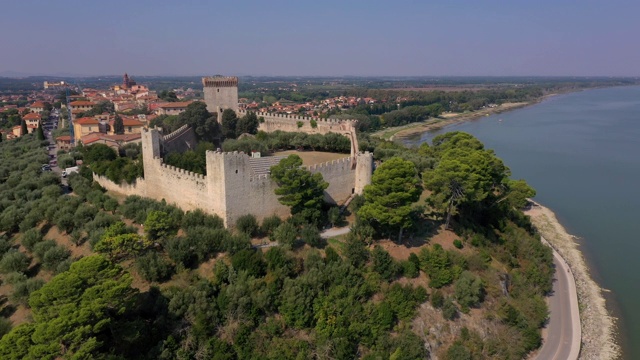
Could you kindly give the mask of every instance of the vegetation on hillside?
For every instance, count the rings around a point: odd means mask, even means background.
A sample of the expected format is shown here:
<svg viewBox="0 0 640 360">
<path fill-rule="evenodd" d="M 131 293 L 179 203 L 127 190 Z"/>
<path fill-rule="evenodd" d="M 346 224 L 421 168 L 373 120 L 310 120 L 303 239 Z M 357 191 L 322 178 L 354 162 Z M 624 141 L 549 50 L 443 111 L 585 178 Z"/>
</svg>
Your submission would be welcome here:
<svg viewBox="0 0 640 360">
<path fill-rule="evenodd" d="M 10 359 L 35 358 L 71 358 L 228 359 L 365 358 L 424 359 L 430 352 L 444 359 L 486 358 L 519 359 L 540 344 L 540 328 L 546 320 L 547 311 L 543 296 L 551 290 L 551 251 L 543 246 L 518 208 L 530 190 L 526 183 L 509 181 L 507 168 L 475 139 L 465 134 L 455 133 L 438 139 L 434 145 L 410 150 L 382 141 L 363 139 L 362 146 L 370 148 L 381 163 L 363 197 L 355 197 L 349 209 L 355 217 L 351 233 L 341 239 L 321 240 L 317 228 L 309 224 L 321 210 L 319 223 L 339 221 L 339 212 L 318 206 L 317 191 L 301 194 L 283 190 L 286 203 L 302 213 L 313 208 L 311 216 L 295 216 L 285 221 L 273 216 L 260 222 L 250 215 L 244 216 L 233 231 L 224 229 L 222 220 L 198 210 L 186 212 L 165 203 L 133 196 L 117 200 L 91 181 L 90 171 L 68 177 L 73 194 L 63 194 L 58 175 L 39 169 L 48 156 L 34 135 L 0 143 L 0 276 L 3 283 L 0 357 Z M 79 152 L 92 169 L 120 158 L 111 149 L 89 146 Z M 292 190 L 296 179 L 306 178 L 307 174 L 298 174 L 299 162 L 293 157 L 282 166 L 282 188 Z M 260 242 L 275 241 L 280 245 L 260 250 L 251 246 L 251 238 Z M 452 194 L 444 183 L 460 185 L 460 196 L 448 207 Z M 402 255 L 390 249 L 407 246 L 412 250 Z M 442 228 L 448 216 L 455 234 Z M 313 188 L 321 189 L 324 183 L 315 179 Z M 396 236 L 404 228 L 402 241 Z"/>
</svg>

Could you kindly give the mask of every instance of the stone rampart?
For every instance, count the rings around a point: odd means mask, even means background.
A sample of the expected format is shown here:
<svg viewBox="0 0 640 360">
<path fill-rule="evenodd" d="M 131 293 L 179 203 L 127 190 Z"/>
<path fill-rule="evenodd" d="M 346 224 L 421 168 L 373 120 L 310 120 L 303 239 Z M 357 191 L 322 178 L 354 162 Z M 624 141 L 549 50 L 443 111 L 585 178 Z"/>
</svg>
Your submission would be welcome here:
<svg viewBox="0 0 640 360">
<path fill-rule="evenodd" d="M 206 156 L 207 177 L 162 163 L 161 148 L 168 143 L 178 141 L 191 130 L 183 127 L 163 138 L 157 129 L 144 129 L 142 133 L 142 148 L 145 178 L 136 180 L 134 184 L 116 184 L 103 177 L 94 175 L 94 179 L 105 189 L 127 195 L 140 195 L 174 204 L 185 210 L 201 209 L 208 213 L 219 215 L 224 221 L 226 227 L 233 226 L 239 217 L 246 214 L 253 214 L 260 220 L 275 214 L 282 217 L 289 216 L 289 208 L 279 203 L 275 191 L 277 185 L 268 174 L 256 174 L 251 166 L 248 155 L 241 152 L 228 153 L 207 151 Z M 325 198 L 327 202 L 340 204 L 347 200 L 353 193 L 361 193 L 366 185 L 370 183 L 373 169 L 373 156 L 369 153 L 359 153 L 355 128 L 355 121 L 333 120 L 316 120 L 317 126 L 311 126 L 310 118 L 296 116 L 256 113 L 260 117 L 264 117 L 265 121 L 260 124 L 260 129 L 269 132 L 279 130 L 291 132 L 298 132 L 326 134 L 332 132 L 342 134 L 350 138 L 352 145 L 351 156 L 325 163 L 317 164 L 307 167 L 311 172 L 320 173 L 329 184 L 325 192 Z M 224 85 L 226 89 L 234 89 L 232 80 L 228 83 L 217 83 L 217 79 L 208 79 L 208 85 Z M 245 116 L 245 111 L 238 111 L 239 116 Z M 216 88 L 205 86 L 205 91 Z"/>
<path fill-rule="evenodd" d="M 353 169 L 352 164 L 354 160 L 351 156 L 345 158 L 337 159 L 332 161 L 308 166 L 307 169 L 313 173 L 322 173 L 323 179 L 329 183 L 329 187 L 325 191 L 325 201 L 329 203 L 340 204 L 347 200 L 355 191 L 355 183 L 356 173 Z"/>
<path fill-rule="evenodd" d="M 175 152 L 184 152 L 188 150 L 193 150 L 197 144 L 197 141 L 195 133 L 192 128 L 185 124 L 175 131 L 167 135 L 162 137 L 161 145 L 163 154 Z"/>
<path fill-rule="evenodd" d="M 337 133 L 347 136 L 351 142 L 351 156 L 354 157 L 359 151 L 359 146 L 355 126 L 358 120 L 321 119 L 315 119 L 315 126 L 312 126 L 312 118 L 294 115 L 274 114 L 257 112 L 256 116 L 264 118 L 264 122 L 260 122 L 259 130 L 266 132 L 282 131 L 289 132 L 303 132 L 309 134 L 318 134 Z M 238 117 L 246 116 L 247 112 L 243 110 L 237 110 Z"/>
</svg>

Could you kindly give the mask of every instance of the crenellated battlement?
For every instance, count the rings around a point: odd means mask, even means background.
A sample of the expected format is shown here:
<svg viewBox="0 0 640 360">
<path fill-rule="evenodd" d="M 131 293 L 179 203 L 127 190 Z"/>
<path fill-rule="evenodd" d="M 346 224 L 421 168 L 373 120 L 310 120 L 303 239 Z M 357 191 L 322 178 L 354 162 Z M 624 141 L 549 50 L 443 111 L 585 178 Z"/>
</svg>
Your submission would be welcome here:
<svg viewBox="0 0 640 360">
<path fill-rule="evenodd" d="M 278 186 L 269 174 L 270 168 L 279 161 L 279 157 L 253 158 L 243 152 L 206 151 L 206 176 L 163 163 L 162 152 L 195 145 L 195 132 L 186 125 L 163 137 L 158 129 L 142 129 L 142 152 L 145 178 L 137 181 L 135 185 L 115 184 L 104 178 L 97 178 L 103 186 L 127 195 L 135 194 L 175 204 L 185 210 L 203 209 L 206 213 L 221 215 L 226 226 L 233 226 L 238 218 L 247 214 L 253 214 L 260 220 L 272 215 L 285 217 L 290 215 L 290 209 L 279 202 L 275 192 Z M 263 117 L 265 121 L 261 123 L 259 129 L 268 132 L 277 130 L 315 134 L 337 133 L 348 137 L 351 141 L 351 156 L 304 167 L 310 171 L 321 174 L 329 186 L 325 191 L 325 202 L 341 204 L 354 193 L 361 194 L 365 186 L 371 183 L 373 164 L 373 153 L 358 153 L 356 120 L 324 119 L 295 115 L 263 113 L 257 112 L 257 117 Z M 208 77 L 202 79 L 207 109 L 218 114 L 227 109 L 237 111 L 238 116 L 245 116 L 247 111 L 237 109 L 237 77 Z M 311 126 L 313 119 L 316 126 Z"/>
<path fill-rule="evenodd" d="M 163 141 L 168 141 L 181 135 L 188 131 L 189 127 L 187 124 L 185 124 L 173 132 L 167 135 L 163 136 Z"/>
<path fill-rule="evenodd" d="M 307 169 L 312 172 L 319 172 L 341 170 L 350 170 L 351 164 L 353 159 L 350 157 L 343 158 L 337 159 L 330 161 L 306 166 Z"/>
<path fill-rule="evenodd" d="M 356 119 L 331 119 L 317 118 L 306 116 L 283 114 L 272 113 L 254 112 L 258 117 L 263 117 L 265 121 L 270 120 L 283 120 L 304 121 L 308 121 L 315 120 L 318 125 L 325 124 L 329 124 L 333 125 L 338 124 L 350 124 L 354 125 L 359 121 Z M 242 109 L 237 111 L 238 118 L 244 116 L 250 111 L 242 110 Z"/>
<path fill-rule="evenodd" d="M 202 80 L 203 87 L 238 87 L 238 77 L 230 77 L 216 76 L 214 77 L 203 77 Z"/>
<path fill-rule="evenodd" d="M 170 173 L 174 175 L 179 176 L 181 179 L 197 181 L 201 182 L 206 180 L 206 176 L 201 174 L 195 173 L 185 169 L 180 168 L 170 165 L 164 163 L 161 158 L 153 158 L 158 163 L 163 173 Z"/>
</svg>

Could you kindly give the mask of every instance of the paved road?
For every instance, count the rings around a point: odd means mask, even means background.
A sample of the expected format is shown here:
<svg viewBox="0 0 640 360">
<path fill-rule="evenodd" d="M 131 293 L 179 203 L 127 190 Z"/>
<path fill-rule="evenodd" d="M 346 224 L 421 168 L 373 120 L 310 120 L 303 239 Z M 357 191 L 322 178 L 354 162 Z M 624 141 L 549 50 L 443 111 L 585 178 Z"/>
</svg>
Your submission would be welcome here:
<svg viewBox="0 0 640 360">
<path fill-rule="evenodd" d="M 547 325 L 547 332 L 546 337 L 543 341 L 543 345 L 537 354 L 536 359 L 545 360 L 564 360 L 568 359 L 573 360 L 578 358 L 580 348 L 581 334 L 581 327 L 580 323 L 577 296 L 574 277 L 564 259 L 554 250 L 553 252 L 556 271 L 554 276 L 553 293 L 549 298 L 550 319 Z"/>
</svg>

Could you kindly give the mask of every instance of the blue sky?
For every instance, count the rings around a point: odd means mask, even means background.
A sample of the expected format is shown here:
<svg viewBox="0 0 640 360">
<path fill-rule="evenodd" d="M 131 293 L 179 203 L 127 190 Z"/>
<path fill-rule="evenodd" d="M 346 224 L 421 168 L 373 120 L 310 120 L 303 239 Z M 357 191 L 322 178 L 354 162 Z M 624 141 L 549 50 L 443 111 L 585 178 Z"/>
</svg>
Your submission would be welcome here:
<svg viewBox="0 0 640 360">
<path fill-rule="evenodd" d="M 603 1 L 526 0 L 484 1 L 480 0 L 422 1 L 302 1 L 174 1 L 115 0 L 111 1 L 59 1 L 3 0 L 0 4 L 0 73 L 8 71 L 49 74 L 111 75 L 127 72 L 134 75 L 346 75 L 467 76 L 471 75 L 640 76 L 640 20 L 640 1 Z"/>
</svg>

